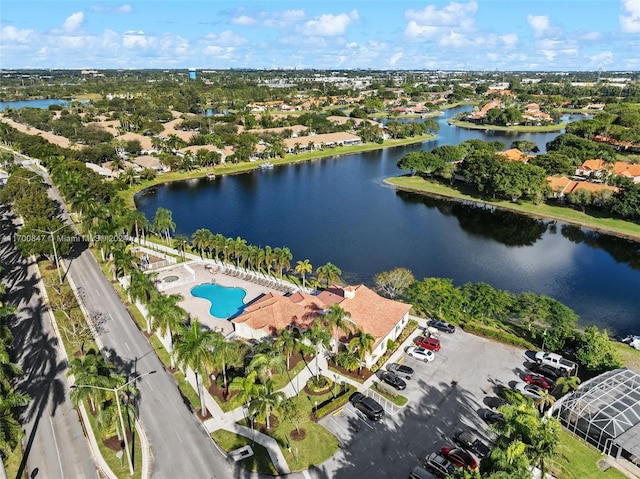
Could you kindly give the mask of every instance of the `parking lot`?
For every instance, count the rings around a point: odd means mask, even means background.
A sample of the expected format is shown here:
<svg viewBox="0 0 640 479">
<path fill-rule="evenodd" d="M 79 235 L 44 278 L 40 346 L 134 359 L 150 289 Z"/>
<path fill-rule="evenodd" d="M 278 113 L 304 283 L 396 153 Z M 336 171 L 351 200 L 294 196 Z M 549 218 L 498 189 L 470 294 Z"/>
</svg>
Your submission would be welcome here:
<svg viewBox="0 0 640 479">
<path fill-rule="evenodd" d="M 321 421 L 322 425 L 334 433 L 341 443 L 341 450 L 328 461 L 309 470 L 310 477 L 325 478 L 406 478 L 413 466 L 422 464 L 428 453 L 440 450 L 441 445 L 452 444 L 451 435 L 460 430 L 467 429 L 475 430 L 485 441 L 492 436 L 478 412 L 487 409 L 486 398 L 494 395 L 493 386 L 508 385 L 524 371 L 525 350 L 487 340 L 458 330 L 453 334 L 440 334 L 441 348 L 434 361 L 427 363 L 411 358 L 403 353 L 395 360 L 415 369 L 415 377 L 407 382 L 407 389 L 399 392 L 410 400 L 403 408 L 392 407 L 375 397 L 385 407 L 386 417 L 379 422 L 371 422 L 349 404 Z"/>
</svg>

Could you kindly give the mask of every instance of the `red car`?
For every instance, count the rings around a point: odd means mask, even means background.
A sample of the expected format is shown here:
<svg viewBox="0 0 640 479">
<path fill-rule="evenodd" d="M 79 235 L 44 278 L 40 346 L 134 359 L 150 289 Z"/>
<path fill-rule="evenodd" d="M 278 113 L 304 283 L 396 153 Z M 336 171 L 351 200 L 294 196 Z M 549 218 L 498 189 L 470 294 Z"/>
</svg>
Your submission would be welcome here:
<svg viewBox="0 0 640 479">
<path fill-rule="evenodd" d="M 415 339 L 415 345 L 432 351 L 436 351 L 436 352 L 440 350 L 440 342 L 438 339 L 431 337 L 426 337 L 422 336 Z"/>
<path fill-rule="evenodd" d="M 528 383 L 542 388 L 548 390 L 555 388 L 555 384 L 552 380 L 540 375 L 534 375 L 528 374 L 530 375 L 525 376 L 524 380 Z"/>
<path fill-rule="evenodd" d="M 440 455 L 456 466 L 459 467 L 466 467 L 471 470 L 475 470 L 478 469 L 478 463 L 476 459 L 468 452 L 463 449 L 451 446 L 443 446 L 440 450 Z"/>
</svg>

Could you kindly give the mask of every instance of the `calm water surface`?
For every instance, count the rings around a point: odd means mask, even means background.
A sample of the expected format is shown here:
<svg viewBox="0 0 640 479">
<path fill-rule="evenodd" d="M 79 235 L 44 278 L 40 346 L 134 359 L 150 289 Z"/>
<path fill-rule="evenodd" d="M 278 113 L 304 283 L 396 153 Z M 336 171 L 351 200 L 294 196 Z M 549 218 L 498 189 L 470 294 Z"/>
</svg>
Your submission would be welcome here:
<svg viewBox="0 0 640 479">
<path fill-rule="evenodd" d="M 395 164 L 406 152 L 448 144 L 456 144 L 470 138 L 504 141 L 509 146 L 514 139 L 531 139 L 542 149 L 557 134 L 529 134 L 511 135 L 459 129 L 447 126 L 445 116 L 438 139 L 421 144 L 321 160 L 210 180 L 192 180 L 160 186 L 138 195 L 138 208 L 151 219 L 159 206 L 172 210 L 178 233 L 188 235 L 200 227 L 231 237 L 240 236 L 253 245 L 289 246 L 295 261 L 308 258 L 315 267 L 330 261 L 340 267 L 346 282 L 372 284 L 375 273 L 398 267 L 407 267 L 419 279 L 431 276 L 452 278 L 456 285 L 482 281 L 513 292 L 530 291 L 549 295 L 573 308 L 581 317 L 581 325 L 595 324 L 606 326 L 615 334 L 640 333 L 640 253 L 638 244 L 585 232 L 562 224 L 552 224 L 512 214 L 427 198 L 384 186 L 382 179 L 400 174 Z"/>
<path fill-rule="evenodd" d="M 8 107 L 15 109 L 26 108 L 24 107 L 39 108 L 47 108 L 51 105 L 64 105 L 69 102 L 67 100 L 53 99 L 40 99 L 36 100 L 14 101 L 0 102 L 0 111 L 4 111 Z"/>
</svg>

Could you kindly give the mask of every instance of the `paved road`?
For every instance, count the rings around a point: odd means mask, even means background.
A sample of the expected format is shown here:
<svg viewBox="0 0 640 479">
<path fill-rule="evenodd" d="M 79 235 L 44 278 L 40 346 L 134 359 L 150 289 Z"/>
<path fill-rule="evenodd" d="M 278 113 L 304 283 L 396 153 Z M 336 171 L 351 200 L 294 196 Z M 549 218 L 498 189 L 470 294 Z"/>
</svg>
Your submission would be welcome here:
<svg viewBox="0 0 640 479">
<path fill-rule="evenodd" d="M 117 368 L 133 377 L 153 371 L 157 374 L 146 376 L 137 383 L 141 397 L 139 405 L 140 419 L 149 441 L 152 457 L 151 471 L 153 477 L 171 479 L 179 477 L 200 478 L 235 478 L 252 476 L 220 452 L 195 415 L 189 409 L 172 376 L 166 371 L 147 340 L 137 327 L 117 294 L 89 250 L 77 244 L 75 249 L 76 257 L 70 261 L 67 273 L 78 288 L 83 302 L 92 317 L 104 319 L 98 333 L 104 346 L 104 351 Z M 62 205 L 65 220 L 71 222 L 57 189 L 52 187 L 49 191 L 51 196 Z M 39 171 L 50 185 L 48 174 Z"/>
<path fill-rule="evenodd" d="M 7 208 L 0 207 L 0 258 L 9 295 L 8 302 L 17 306 L 16 320 L 11 323 L 14 339 L 14 345 L 17 356 L 16 361 L 26 372 L 17 388 L 32 397 L 21 417 L 25 434 L 23 445 L 25 452 L 22 467 L 31 478 L 96 478 L 97 469 L 89 448 L 77 413 L 70 401 L 67 381 L 65 376 L 67 369 L 51 329 L 51 325 L 37 281 L 36 267 L 20 256 L 11 240 L 15 227 L 9 216 Z"/>
</svg>

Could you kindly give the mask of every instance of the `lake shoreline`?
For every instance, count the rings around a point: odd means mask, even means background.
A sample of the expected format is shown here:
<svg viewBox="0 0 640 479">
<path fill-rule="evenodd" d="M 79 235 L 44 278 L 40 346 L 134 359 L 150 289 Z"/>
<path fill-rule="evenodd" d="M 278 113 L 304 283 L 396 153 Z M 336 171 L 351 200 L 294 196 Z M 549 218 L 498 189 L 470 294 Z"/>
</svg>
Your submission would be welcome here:
<svg viewBox="0 0 640 479">
<path fill-rule="evenodd" d="M 517 133 L 549 133 L 560 132 L 566 128 L 567 123 L 564 122 L 557 124 L 542 126 L 520 126 L 518 125 L 509 127 L 493 125 L 481 125 L 469 122 L 461 121 L 462 120 L 448 119 L 448 124 L 454 127 L 473 130 L 495 131 Z"/>
<path fill-rule="evenodd" d="M 468 196 L 463 193 L 436 191 L 427 187 L 416 187 L 399 184 L 393 181 L 407 176 L 400 176 L 383 179 L 383 182 L 395 189 L 444 200 L 455 201 L 464 204 L 470 204 L 487 209 L 487 207 L 512 212 L 539 219 L 550 221 L 557 221 L 603 234 L 606 234 L 638 243 L 640 242 L 640 232 L 635 234 L 603 227 L 586 221 L 580 221 L 561 214 L 556 215 L 526 211 L 518 207 L 518 204 L 509 205 L 502 201 L 498 202 L 492 202 L 476 199 Z M 429 182 L 425 179 L 424 184 L 429 186 Z"/>
</svg>

